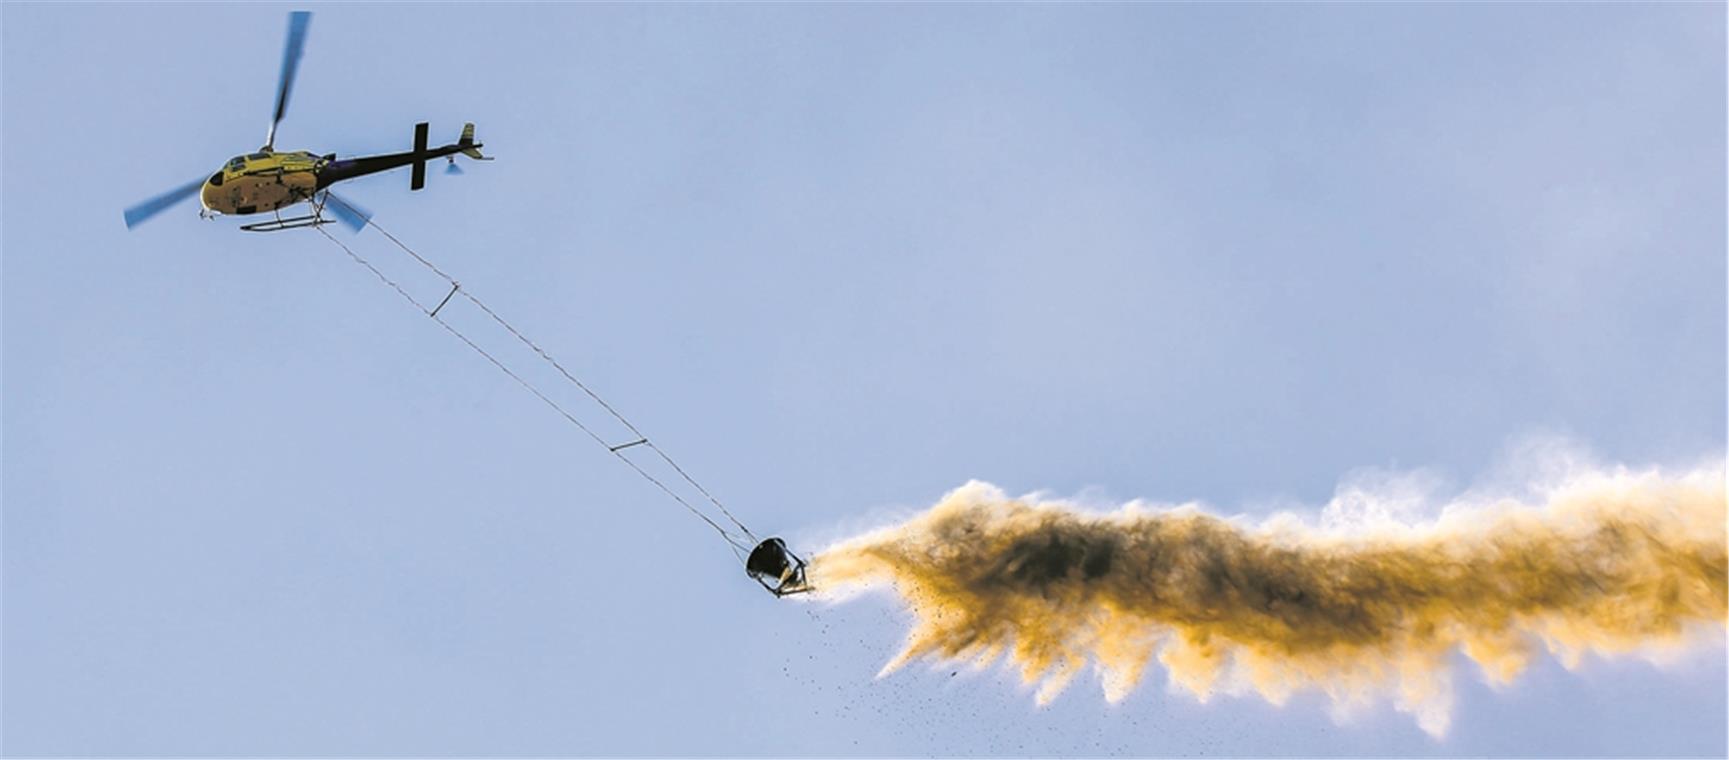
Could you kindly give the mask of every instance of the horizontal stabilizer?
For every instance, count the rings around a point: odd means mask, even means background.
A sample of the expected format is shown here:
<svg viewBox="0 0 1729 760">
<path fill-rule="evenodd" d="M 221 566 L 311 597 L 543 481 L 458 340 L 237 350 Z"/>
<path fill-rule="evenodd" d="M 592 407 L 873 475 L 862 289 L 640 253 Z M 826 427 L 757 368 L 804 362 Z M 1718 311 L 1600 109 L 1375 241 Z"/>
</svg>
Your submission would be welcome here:
<svg viewBox="0 0 1729 760">
<path fill-rule="evenodd" d="M 411 190 L 419 190 L 424 188 L 426 179 L 426 168 L 425 157 L 429 128 L 429 124 L 424 122 L 416 125 L 414 140 L 414 160 L 412 165 Z"/>
</svg>

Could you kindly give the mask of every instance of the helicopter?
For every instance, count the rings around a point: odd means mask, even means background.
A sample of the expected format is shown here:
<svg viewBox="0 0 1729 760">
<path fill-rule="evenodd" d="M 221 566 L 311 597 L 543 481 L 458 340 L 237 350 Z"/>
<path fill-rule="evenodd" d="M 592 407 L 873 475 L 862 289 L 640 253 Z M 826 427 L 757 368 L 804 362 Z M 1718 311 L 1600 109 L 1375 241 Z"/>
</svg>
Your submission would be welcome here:
<svg viewBox="0 0 1729 760">
<path fill-rule="evenodd" d="M 272 214 L 270 219 L 240 226 L 244 232 L 270 232 L 321 225 L 337 219 L 357 231 L 364 227 L 371 216 L 355 204 L 330 193 L 334 183 L 407 166 L 411 167 L 410 190 L 421 190 L 426 183 L 426 162 L 445 157 L 449 163 L 448 173 L 460 173 L 455 157 L 458 153 L 475 160 L 492 160 L 480 152 L 482 144 L 474 140 L 474 124 L 466 124 L 456 143 L 428 148 L 429 123 L 416 124 L 412 151 L 340 159 L 333 153 L 320 155 L 309 151 L 277 152 L 274 147 L 277 127 L 284 117 L 312 15 L 308 10 L 291 12 L 273 116 L 264 145 L 255 152 L 236 156 L 208 177 L 197 179 L 125 209 L 123 215 L 128 230 L 197 194 L 201 203 L 200 218 Z M 282 209 L 304 202 L 311 204 L 310 214 L 283 217 Z"/>
</svg>

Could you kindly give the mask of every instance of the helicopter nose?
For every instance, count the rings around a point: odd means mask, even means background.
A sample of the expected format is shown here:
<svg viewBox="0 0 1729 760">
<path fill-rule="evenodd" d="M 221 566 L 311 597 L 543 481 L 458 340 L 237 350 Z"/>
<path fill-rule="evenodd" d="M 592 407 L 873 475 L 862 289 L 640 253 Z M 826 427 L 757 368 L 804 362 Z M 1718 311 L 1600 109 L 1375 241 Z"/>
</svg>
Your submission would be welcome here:
<svg viewBox="0 0 1729 760">
<path fill-rule="evenodd" d="M 207 209 L 216 210 L 217 197 L 224 179 L 223 173 L 219 171 L 210 177 L 201 188 L 200 197 L 201 204 Z"/>
</svg>

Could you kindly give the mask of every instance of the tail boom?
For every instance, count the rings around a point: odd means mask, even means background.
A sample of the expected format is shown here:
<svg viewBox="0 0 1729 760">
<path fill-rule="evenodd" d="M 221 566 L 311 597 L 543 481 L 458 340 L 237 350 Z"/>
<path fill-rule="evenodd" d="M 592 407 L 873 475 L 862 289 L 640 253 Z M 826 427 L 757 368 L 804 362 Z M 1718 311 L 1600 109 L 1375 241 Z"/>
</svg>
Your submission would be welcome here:
<svg viewBox="0 0 1729 760">
<path fill-rule="evenodd" d="M 479 152 L 482 144 L 473 140 L 473 124 L 466 125 L 458 142 L 433 148 L 427 146 L 429 123 L 418 123 L 415 128 L 413 150 L 407 152 L 329 160 L 318 171 L 317 189 L 322 190 L 338 182 L 407 166 L 411 168 L 410 190 L 423 190 L 426 180 L 426 162 L 460 153 L 475 160 L 492 160 Z"/>
</svg>

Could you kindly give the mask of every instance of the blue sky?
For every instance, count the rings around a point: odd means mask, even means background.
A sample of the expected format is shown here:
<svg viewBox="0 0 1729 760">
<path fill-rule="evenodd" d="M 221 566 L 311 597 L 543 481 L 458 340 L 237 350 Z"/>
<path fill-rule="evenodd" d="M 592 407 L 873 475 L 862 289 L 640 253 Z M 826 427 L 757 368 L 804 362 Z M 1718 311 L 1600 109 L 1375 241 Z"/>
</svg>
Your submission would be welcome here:
<svg viewBox="0 0 1729 760">
<path fill-rule="evenodd" d="M 1340 481 L 1417 469 L 1457 489 L 1506 471 L 1522 441 L 1559 435 L 1611 462 L 1677 464 L 1721 454 L 1725 446 L 1724 8 L 1715 4 L 1482 5 L 63 5 L 7 3 L 0 11 L 0 242 L 3 246 L 4 752 L 19 755 L 1724 755 L 1725 651 L 1711 647 L 1666 670 L 1637 660 L 1542 665 L 1502 691 L 1462 667 L 1453 731 L 1439 742 L 1387 707 L 1339 726 L 1313 694 L 1278 709 L 1247 697 L 1197 704 L 1154 677 L 1124 703 L 1108 706 L 1087 676 L 1046 709 L 1006 674 L 915 668 L 873 681 L 902 638 L 905 618 L 888 598 L 829 608 L 776 602 L 747 581 L 714 536 L 313 234 L 248 235 L 182 207 L 128 233 L 119 210 L 263 143 L 288 9 L 316 11 L 279 148 L 358 154 L 405 150 L 418 120 L 445 141 L 471 120 L 497 160 L 410 194 L 405 172 L 361 179 L 345 191 L 598 388 L 752 525 L 806 548 L 923 507 L 969 479 L 1106 500 L 1202 501 L 1229 515 L 1326 502 Z M 532 369 L 471 312 L 450 319 Z M 385 266 L 391 247 L 370 231 L 350 243 Z M 434 300 L 442 293 L 394 260 L 405 284 Z"/>
</svg>

